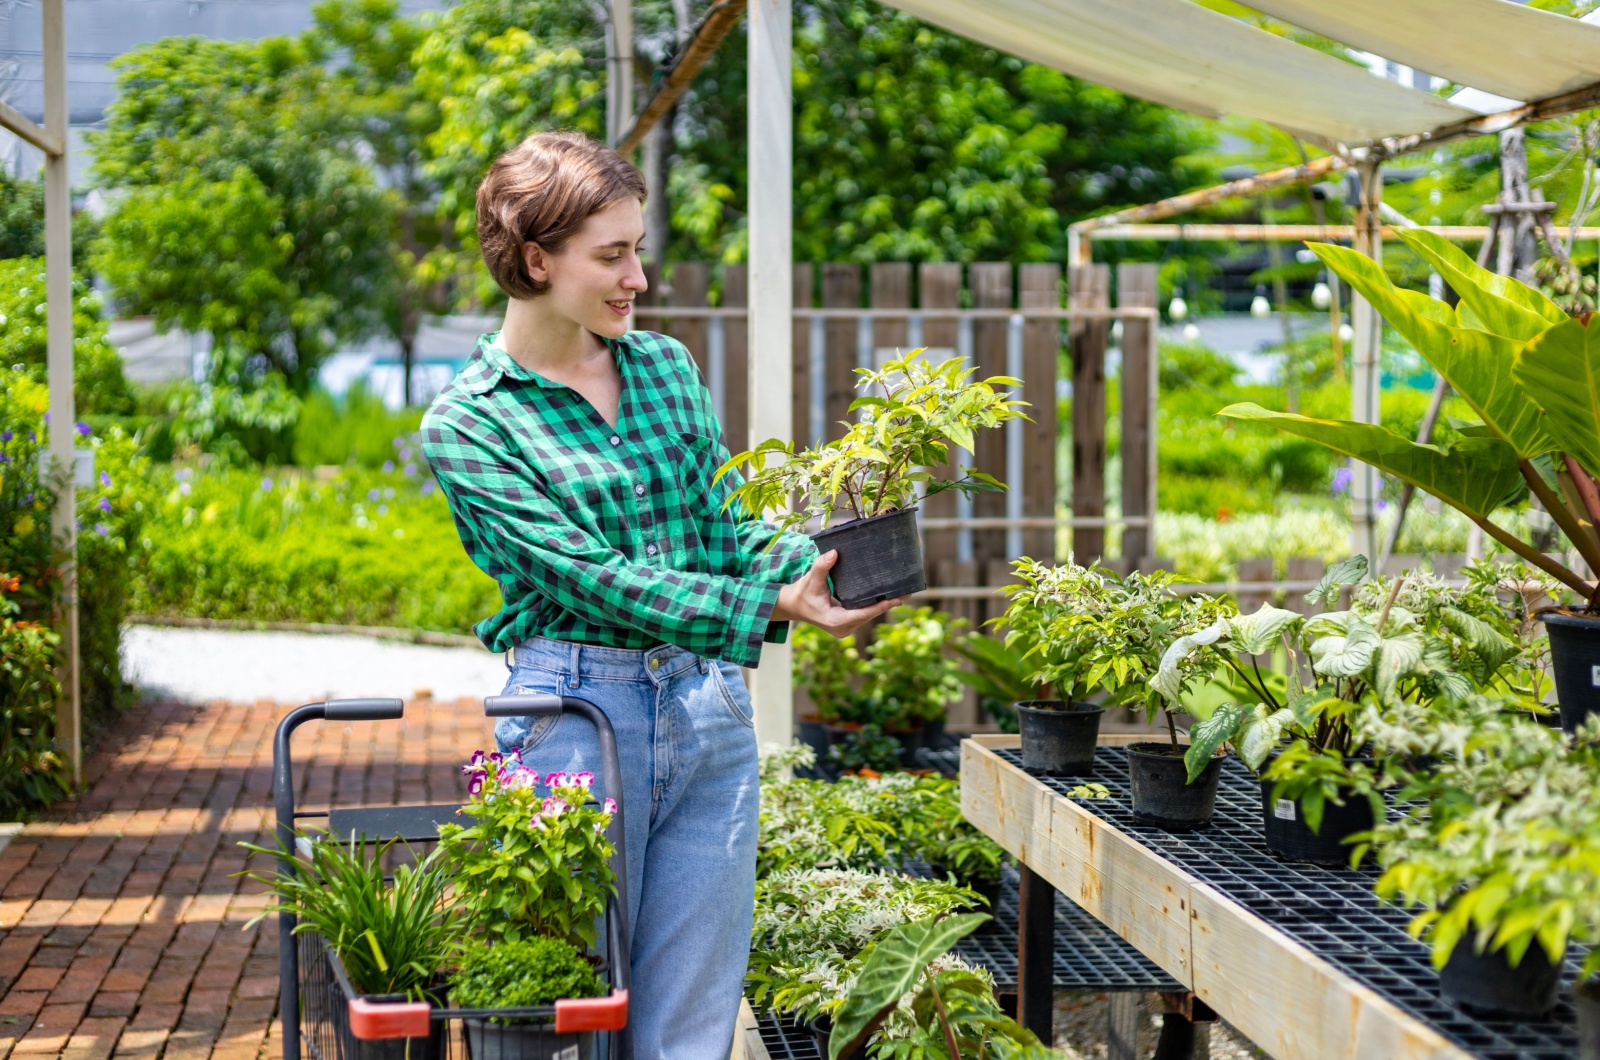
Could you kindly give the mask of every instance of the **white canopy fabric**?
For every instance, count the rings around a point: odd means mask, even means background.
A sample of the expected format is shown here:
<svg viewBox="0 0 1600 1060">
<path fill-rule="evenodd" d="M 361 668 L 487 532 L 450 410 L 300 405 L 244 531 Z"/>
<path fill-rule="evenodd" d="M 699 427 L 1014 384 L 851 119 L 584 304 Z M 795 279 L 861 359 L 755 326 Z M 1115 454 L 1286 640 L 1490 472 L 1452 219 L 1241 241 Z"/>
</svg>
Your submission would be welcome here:
<svg viewBox="0 0 1600 1060">
<path fill-rule="evenodd" d="M 1136 96 L 1207 116 L 1229 113 L 1255 118 L 1320 142 L 1358 145 L 1390 136 L 1422 133 L 1478 114 L 1425 92 L 1374 76 L 1363 69 L 1186 0 L 888 0 L 893 5 L 931 23 L 1018 56 Z M 1450 22 L 1437 11 L 1469 0 L 1387 0 L 1388 17 L 1393 19 L 1397 9 L 1426 8 L 1434 20 Z M 1471 0 L 1471 6 L 1516 7 L 1504 0 Z M 1431 57 L 1419 67 L 1448 76 Z M 1378 0 L 1338 0 L 1362 8 Z M 1305 7 L 1319 6 L 1327 0 L 1306 0 Z M 1441 44 L 1424 36 L 1430 50 Z"/>
<path fill-rule="evenodd" d="M 1247 0 L 1254 9 L 1384 58 L 1510 99 L 1526 101 L 1544 98 L 1600 81 L 1600 26 L 1504 0 L 1279 0 Z"/>
</svg>

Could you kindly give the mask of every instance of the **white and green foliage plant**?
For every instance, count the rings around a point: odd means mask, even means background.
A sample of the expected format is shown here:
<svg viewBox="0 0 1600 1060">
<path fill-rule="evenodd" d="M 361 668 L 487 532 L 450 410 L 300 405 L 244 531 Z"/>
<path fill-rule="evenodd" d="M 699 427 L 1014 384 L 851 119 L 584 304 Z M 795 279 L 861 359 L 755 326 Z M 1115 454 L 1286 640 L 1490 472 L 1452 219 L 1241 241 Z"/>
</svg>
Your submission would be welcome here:
<svg viewBox="0 0 1600 1060">
<path fill-rule="evenodd" d="M 874 1057 L 901 1060 L 957 1060 L 992 1056 L 998 1060 L 1050 1054 L 1037 1038 L 1000 1009 L 987 978 L 957 969 L 946 969 L 930 975 L 928 969 L 958 941 L 990 919 L 982 914 L 957 914 L 897 926 L 884 935 L 864 961 L 849 994 L 836 1013 L 828 1045 L 829 1060 L 836 1060 L 864 1046 L 895 1014 L 909 1015 L 909 1025 L 898 1038 L 886 1034 L 873 1049 Z"/>
<path fill-rule="evenodd" d="M 1140 703 L 1153 712 L 1158 702 L 1148 689 L 1166 647 L 1173 639 L 1205 629 L 1230 608 L 1228 604 L 1200 594 L 1181 598 L 1171 588 L 1185 579 L 1166 571 L 1134 572 L 1122 578 L 1106 568 L 1080 566 L 1070 557 L 1064 565 L 1047 564 L 1023 556 L 1012 564 L 1017 583 L 1007 587 L 1008 607 L 992 624 L 1006 627 L 1005 644 L 1033 666 L 1031 679 L 1043 699 L 1081 700 L 1101 690 L 1112 703 Z"/>
<path fill-rule="evenodd" d="M 417 862 L 399 864 L 387 881 L 383 862 L 398 842 L 369 843 L 360 835 L 343 842 L 318 834 L 299 837 L 309 841 L 310 858 L 303 860 L 292 851 L 241 843 L 253 855 L 267 855 L 289 873 L 246 871 L 238 874 L 268 887 L 276 901 L 245 925 L 251 926 L 270 915 L 288 911 L 298 918 L 294 933 L 311 932 L 321 935 L 338 956 L 356 993 L 370 995 L 402 994 L 420 1000 L 456 952 L 461 930 L 458 905 L 452 895 L 450 867 L 437 848 Z"/>
<path fill-rule="evenodd" d="M 846 869 L 800 869 L 778 872 L 758 880 L 751 955 L 746 978 L 752 1003 L 807 1018 L 837 1009 L 844 1000 L 866 954 L 881 937 L 899 925 L 978 906 L 980 899 L 972 891 L 949 882 L 894 874 Z M 955 957 L 945 957 L 937 970 L 958 969 L 983 975 Z"/>
<path fill-rule="evenodd" d="M 1496 523 L 1492 513 L 1528 492 L 1538 499 L 1591 570 L 1600 570 L 1600 490 L 1594 478 L 1600 466 L 1600 330 L 1589 329 L 1590 317 L 1571 317 L 1541 292 L 1514 279 L 1488 272 L 1443 238 L 1423 231 L 1403 231 L 1400 238 L 1449 283 L 1461 300 L 1458 307 L 1396 286 L 1382 269 L 1362 254 L 1330 244 L 1310 244 L 1323 263 L 1371 302 L 1388 323 L 1404 336 L 1478 416 L 1478 422 L 1456 424 L 1438 444 L 1420 444 L 1382 426 L 1268 411 L 1250 403 L 1227 406 L 1218 415 L 1269 424 L 1366 463 L 1431 494 L 1465 514 L 1502 545 L 1593 605 L 1600 587 Z"/>
<path fill-rule="evenodd" d="M 469 802 L 458 811 L 475 822 L 466 828 L 452 822 L 440 826 L 439 852 L 454 874 L 456 891 L 474 928 L 497 940 L 515 940 L 537 935 L 565 940 L 581 948 L 595 946 L 598 927 L 616 884 L 610 861 L 614 848 L 605 833 L 615 805 L 609 798 L 599 807 L 590 798 L 592 774 L 556 772 L 544 777 L 521 764 L 520 756 L 478 752 L 462 769 L 469 775 Z M 538 794 L 542 782 L 547 794 Z"/>
<path fill-rule="evenodd" d="M 1521 962 L 1530 946 L 1539 945 L 1553 962 L 1559 962 L 1569 943 L 1600 943 L 1600 821 L 1593 809 L 1600 797 L 1600 721 L 1591 718 L 1571 739 L 1530 717 L 1530 702 L 1509 695 L 1473 695 L 1464 699 L 1425 705 L 1406 702 L 1383 709 L 1371 705 L 1367 727 L 1377 745 L 1398 754 L 1429 756 L 1429 769 L 1402 772 L 1397 800 L 1414 808 L 1398 818 L 1378 825 L 1369 838 L 1383 872 L 1375 885 L 1379 898 L 1421 909 L 1409 927 L 1430 942 L 1434 964 L 1441 968 L 1457 944 L 1467 942 L 1480 952 L 1503 950 L 1511 965 Z M 1586 957 L 1585 976 L 1600 970 L 1600 946 Z"/>
<path fill-rule="evenodd" d="M 998 387 L 1021 386 L 1020 380 L 1002 375 L 975 381 L 961 357 L 930 365 L 919 348 L 876 369 L 857 369 L 861 394 L 849 408 L 861 414 L 840 439 L 797 450 L 796 443 L 775 438 L 731 457 L 717 472 L 716 480 L 744 465 L 748 476 L 732 490 L 726 504 L 741 503 L 749 513 L 777 513 L 777 523 L 786 530 L 818 519 L 825 527 L 839 509 L 860 520 L 915 504 L 919 485 L 926 496 L 952 488 L 966 494 L 1005 489 L 998 480 L 971 467 L 960 467 L 958 477 L 944 480 L 928 469 L 946 466 L 952 444 L 971 453 L 977 432 L 1024 416 L 1025 403 Z"/>
<path fill-rule="evenodd" d="M 1521 651 L 1506 610 L 1486 581 L 1457 589 L 1424 572 L 1358 584 L 1350 607 L 1306 616 L 1264 603 L 1254 614 L 1225 617 L 1202 632 L 1181 638 L 1169 647 L 1153 685 L 1160 694 L 1176 701 L 1184 693 L 1184 672 L 1219 672 L 1234 698 L 1191 729 L 1187 760 L 1193 778 L 1219 748 L 1228 743 L 1250 768 L 1258 770 L 1270 754 L 1290 744 L 1266 775 L 1280 782 L 1279 792 L 1302 800 L 1308 825 L 1319 827 L 1324 796 L 1337 800 L 1343 759 L 1359 751 L 1366 740 L 1356 723 L 1356 708 L 1368 699 L 1385 704 L 1462 696 L 1493 683 L 1505 665 Z M 1327 604 L 1366 576 L 1367 560 L 1359 556 L 1331 565 L 1306 601 Z M 1261 657 L 1282 650 L 1282 671 L 1262 668 Z"/>
</svg>

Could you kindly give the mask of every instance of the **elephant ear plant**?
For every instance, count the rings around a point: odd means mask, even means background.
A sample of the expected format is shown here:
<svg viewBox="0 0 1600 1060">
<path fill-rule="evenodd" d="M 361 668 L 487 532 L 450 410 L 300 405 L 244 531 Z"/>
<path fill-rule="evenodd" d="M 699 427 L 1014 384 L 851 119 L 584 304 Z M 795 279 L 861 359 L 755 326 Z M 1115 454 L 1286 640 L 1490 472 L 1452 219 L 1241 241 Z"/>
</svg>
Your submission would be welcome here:
<svg viewBox="0 0 1600 1060">
<path fill-rule="evenodd" d="M 1396 287 L 1380 267 L 1358 252 L 1325 243 L 1310 246 L 1325 264 L 1362 294 L 1476 413 L 1477 421 L 1455 427 L 1453 438 L 1439 444 L 1419 444 L 1382 426 L 1271 412 L 1249 403 L 1228 406 L 1219 415 L 1264 423 L 1304 437 L 1396 477 L 1457 508 L 1505 548 L 1557 580 L 1583 602 L 1581 608 L 1548 612 L 1564 728 L 1574 729 L 1589 712 L 1594 693 L 1593 667 L 1600 663 L 1600 586 L 1494 522 L 1492 513 L 1527 491 L 1543 506 L 1590 570 L 1600 570 L 1600 488 L 1593 477 L 1600 472 L 1600 329 L 1590 328 L 1591 316 L 1571 317 L 1542 293 L 1514 279 L 1488 272 L 1443 238 L 1421 231 L 1400 231 L 1400 237 L 1450 284 L 1460 298 L 1459 307 Z"/>
<path fill-rule="evenodd" d="M 959 466 L 956 478 L 940 478 L 930 469 L 946 467 L 952 445 L 972 452 L 977 432 L 1021 417 L 1026 404 L 998 387 L 1021 386 L 1021 380 L 1000 375 L 976 381 L 960 357 L 929 365 L 920 348 L 875 370 L 858 369 L 860 395 L 849 408 L 860 414 L 839 439 L 799 450 L 794 442 L 775 438 L 731 457 L 716 473 L 716 482 L 744 465 L 749 476 L 730 490 L 724 507 L 737 504 L 753 515 L 775 511 L 780 528 L 793 529 L 817 519 L 825 529 L 815 536 L 820 549 L 840 552 L 831 575 L 836 596 L 846 607 L 859 607 L 926 588 L 921 549 L 914 519 L 917 497 L 954 489 L 966 494 L 1005 489 L 1002 483 L 975 468 Z M 847 512 L 853 521 L 836 527 L 834 516 Z"/>
</svg>

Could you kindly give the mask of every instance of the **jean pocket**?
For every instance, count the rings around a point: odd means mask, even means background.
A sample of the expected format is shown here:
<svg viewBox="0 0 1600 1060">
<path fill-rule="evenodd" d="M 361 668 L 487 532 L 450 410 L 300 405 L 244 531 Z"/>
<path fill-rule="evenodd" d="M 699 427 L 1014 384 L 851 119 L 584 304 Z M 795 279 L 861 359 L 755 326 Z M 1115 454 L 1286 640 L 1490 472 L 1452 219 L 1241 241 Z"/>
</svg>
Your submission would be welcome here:
<svg viewBox="0 0 1600 1060">
<path fill-rule="evenodd" d="M 722 661 L 712 661 L 709 669 L 727 707 L 737 720 L 746 727 L 753 728 L 753 708 L 740 668 L 734 664 Z"/>
<path fill-rule="evenodd" d="M 509 716 L 497 719 L 494 733 L 500 752 L 505 753 L 515 750 L 530 752 L 549 739 L 560 719 L 560 714 Z M 565 675 L 549 671 L 518 670 L 513 672 L 502 694 L 509 696 L 532 694 L 544 694 L 565 695 L 566 688 Z"/>
</svg>

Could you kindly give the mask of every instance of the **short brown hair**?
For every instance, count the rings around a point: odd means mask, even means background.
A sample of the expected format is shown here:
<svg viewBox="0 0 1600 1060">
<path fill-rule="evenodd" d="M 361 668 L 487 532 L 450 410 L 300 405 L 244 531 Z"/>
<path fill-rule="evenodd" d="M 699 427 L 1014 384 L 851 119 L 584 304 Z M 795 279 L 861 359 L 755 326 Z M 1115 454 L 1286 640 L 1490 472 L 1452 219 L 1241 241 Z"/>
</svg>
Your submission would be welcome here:
<svg viewBox="0 0 1600 1060">
<path fill-rule="evenodd" d="M 522 249 L 530 242 L 550 252 L 558 252 L 588 217 L 613 202 L 630 197 L 643 202 L 647 196 L 643 177 L 635 166 L 611 150 L 579 132 L 537 132 L 495 160 L 478 189 L 476 199 L 477 230 L 483 258 L 496 283 L 512 298 L 533 298 L 548 289 L 549 283 L 535 281 L 527 272 Z"/>
</svg>

